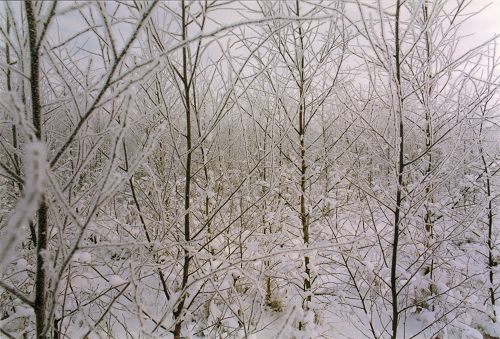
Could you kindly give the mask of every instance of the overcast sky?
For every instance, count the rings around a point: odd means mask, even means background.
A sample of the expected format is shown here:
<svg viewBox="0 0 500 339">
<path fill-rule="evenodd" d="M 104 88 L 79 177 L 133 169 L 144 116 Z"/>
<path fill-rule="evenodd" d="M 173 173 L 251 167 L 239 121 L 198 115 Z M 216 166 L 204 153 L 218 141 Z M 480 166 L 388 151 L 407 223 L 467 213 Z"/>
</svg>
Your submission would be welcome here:
<svg viewBox="0 0 500 339">
<path fill-rule="evenodd" d="M 478 10 L 488 5 L 486 9 L 471 19 L 464 27 L 464 33 L 473 34 L 472 38 L 479 43 L 494 36 L 496 34 L 500 34 L 500 0 L 471 0 L 471 10 Z M 457 0 L 447 0 L 454 3 Z"/>
<path fill-rule="evenodd" d="M 462 40 L 460 50 L 465 49 L 481 43 L 491 38 L 496 34 L 500 34 L 500 0 L 468 0 L 471 5 L 467 7 L 469 12 L 478 11 L 482 8 L 487 7 L 483 11 L 467 21 L 462 27 L 462 35 L 470 35 Z M 52 26 L 60 37 L 72 35 L 86 26 L 76 11 L 57 18 L 56 24 Z M 225 9 L 212 13 L 213 18 L 220 24 L 227 24 L 233 22 L 242 20 L 242 18 L 235 9 Z M 84 34 L 73 43 L 80 48 L 88 48 L 91 50 L 97 48 L 97 41 L 95 35 L 88 36 Z M 117 44 L 119 46 L 124 43 L 130 32 L 130 28 L 125 25 L 119 25 L 113 29 L 117 37 L 122 36 L 124 39 L 118 39 Z M 350 3 L 348 13 L 351 12 L 354 17 L 358 16 L 357 11 L 356 0 L 342 0 Z M 394 6 L 395 0 L 381 0 L 384 5 L 390 6 Z M 454 6 L 458 0 L 447 0 L 447 5 Z M 378 2 L 374 0 L 360 0 L 361 2 L 373 4 Z M 67 2 L 61 2 L 60 8 L 71 5 L 73 3 Z M 246 0 L 245 5 L 251 6 L 252 0 Z M 112 11 L 113 6 L 111 1 L 108 10 Z M 241 7 L 238 5 L 232 5 L 229 7 L 236 8 Z M 497 48 L 500 56 L 500 42 Z M 173 2 L 169 2 L 169 6 L 173 4 Z M 22 6 L 14 6 L 20 9 Z M 392 7 L 389 11 L 394 12 Z"/>
</svg>

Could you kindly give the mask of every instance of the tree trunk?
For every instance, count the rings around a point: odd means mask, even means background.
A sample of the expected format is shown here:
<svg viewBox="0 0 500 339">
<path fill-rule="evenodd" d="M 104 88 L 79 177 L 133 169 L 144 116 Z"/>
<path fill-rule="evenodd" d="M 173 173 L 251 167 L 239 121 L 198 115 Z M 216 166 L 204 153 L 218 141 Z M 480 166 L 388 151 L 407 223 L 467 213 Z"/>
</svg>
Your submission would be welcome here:
<svg viewBox="0 0 500 339">
<path fill-rule="evenodd" d="M 48 207 L 43 196 L 37 214 L 37 250 L 36 248 L 37 257 L 35 279 L 35 307 L 34 309 L 36 321 L 36 337 L 40 339 L 46 338 L 46 290 L 45 252 L 47 248 Z M 42 132 L 42 126 L 41 107 L 39 87 L 39 61 L 37 35 L 38 37 L 37 27 L 34 12 L 31 1 L 26 1 L 25 4 L 28 29 L 30 60 L 30 85 L 32 109 L 32 119 L 36 137 L 39 141 L 43 141 Z"/>
<path fill-rule="evenodd" d="M 399 227 L 401 220 L 402 188 L 403 182 L 404 160 L 404 137 L 403 114 L 403 100 L 401 84 L 401 77 L 400 48 L 399 25 L 400 13 L 401 5 L 400 0 L 396 0 L 395 30 L 395 47 L 396 79 L 395 83 L 397 92 L 396 97 L 397 101 L 396 106 L 399 125 L 399 154 L 396 174 L 397 176 L 396 201 L 396 205 L 394 213 L 394 228 L 392 248 L 391 277 L 392 315 L 392 339 L 397 339 L 398 318 L 399 314 L 398 305 L 397 270 L 397 262 L 399 235 Z"/>
<path fill-rule="evenodd" d="M 187 46 L 184 46 L 182 52 L 183 66 L 182 83 L 183 83 L 186 124 L 186 149 L 185 180 L 184 203 L 184 239 L 187 245 L 190 240 L 190 195 L 191 173 L 192 151 L 191 118 L 190 95 L 190 86 L 187 74 L 188 62 L 187 58 L 188 56 Z M 177 308 L 174 312 L 174 316 L 176 320 L 174 331 L 174 339 L 180 339 L 181 337 L 182 320 L 181 319 L 186 298 L 186 294 L 184 290 L 180 298 Z M 183 290 L 186 287 L 189 279 L 190 257 L 189 251 L 185 247 L 184 252 L 184 261 L 182 269 L 182 281 L 181 286 Z M 186 7 L 185 0 L 182 0 L 182 38 L 184 42 L 187 38 L 187 28 Z"/>
</svg>

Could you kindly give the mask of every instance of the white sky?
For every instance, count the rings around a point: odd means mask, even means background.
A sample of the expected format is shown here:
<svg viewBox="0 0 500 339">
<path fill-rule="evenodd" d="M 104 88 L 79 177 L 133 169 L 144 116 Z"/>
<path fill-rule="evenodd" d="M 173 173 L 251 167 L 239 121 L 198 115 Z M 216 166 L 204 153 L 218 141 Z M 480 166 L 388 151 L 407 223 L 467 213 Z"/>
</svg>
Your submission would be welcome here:
<svg viewBox="0 0 500 339">
<path fill-rule="evenodd" d="M 479 44 L 491 38 L 496 34 L 500 34 L 500 0 L 467 0 L 471 5 L 467 7 L 469 12 L 477 11 L 485 7 L 487 8 L 465 23 L 462 27 L 462 35 L 470 35 L 460 42 L 463 48 L 471 47 Z M 75 11 L 74 12 L 58 17 L 52 28 L 63 36 L 69 36 L 80 30 L 85 26 L 81 18 Z M 237 21 L 241 21 L 242 17 L 238 13 L 236 8 L 241 8 L 241 4 L 228 5 L 233 9 L 225 9 L 211 13 L 220 24 L 226 24 Z M 97 43 L 95 35 L 85 35 L 73 42 L 79 47 L 83 47 L 92 49 L 97 47 Z M 124 39 L 128 38 L 129 32 L 126 26 L 121 26 L 113 33 L 118 33 L 117 38 L 121 33 Z M 351 4 L 352 8 L 347 11 L 352 12 L 354 16 L 356 11 L 355 0 L 342 0 Z M 391 6 L 396 1 L 392 0 L 379 0 L 385 5 Z M 72 2 L 60 2 L 59 9 L 74 3 Z M 363 3 L 377 4 L 377 0 L 359 0 Z M 447 0 L 446 4 L 452 6 L 456 4 L 457 0 Z M 252 0 L 245 0 L 244 3 L 250 7 L 256 8 L 256 6 L 252 6 Z M 123 43 L 123 39 L 117 39 L 118 48 Z M 497 47 L 498 53 L 500 56 L 500 41 Z M 108 3 L 109 8 L 113 8 L 112 1 Z M 21 5 L 12 4 L 20 9 Z M 309 0 L 313 4 L 315 0 Z M 417 0 L 406 0 L 409 1 L 419 1 Z M 171 6 L 172 2 L 167 4 Z"/>
<path fill-rule="evenodd" d="M 471 19 L 465 27 L 464 25 L 464 31 L 467 33 L 474 34 L 473 38 L 478 42 L 483 41 L 490 38 L 496 34 L 500 34 L 500 0 L 471 0 L 471 9 L 480 9 L 488 5 L 486 9 Z"/>
<path fill-rule="evenodd" d="M 491 38 L 496 35 L 500 35 L 500 0 L 466 0 L 467 5 L 465 13 L 469 13 L 480 12 L 467 20 L 461 27 L 462 35 L 467 35 L 467 43 L 470 44 L 469 47 L 479 44 Z M 461 0 L 445 0 L 446 5 L 455 8 L 458 1 L 463 1 Z M 394 5 L 395 0 L 381 0 L 380 1 L 389 8 Z M 378 2 L 379 0 L 359 0 L 362 3 L 366 3 L 373 4 Z M 358 0 L 345 0 L 343 1 L 355 3 Z M 389 12 L 395 12 L 392 8 Z M 417 0 L 406 0 L 409 1 L 419 1 Z M 500 53 L 500 48 L 498 50 Z"/>
<path fill-rule="evenodd" d="M 465 27 L 464 25 L 464 30 L 486 39 L 492 37 L 495 33 L 500 35 L 500 0 L 467 0 L 471 3 L 467 8 L 471 11 L 479 10 L 482 8 L 486 7 L 486 9 L 471 19 Z M 219 19 L 226 16 L 225 23 L 241 20 L 241 17 L 234 11 L 228 10 L 224 10 L 222 15 L 217 13 L 216 16 Z M 66 18 L 59 17 L 60 22 L 65 28 L 74 29 L 78 29 L 73 25 L 79 25 L 79 20 L 70 20 L 75 18 L 70 15 Z M 361 2 L 374 3 L 374 0 L 360 0 Z M 447 3 L 453 4 L 458 0 L 447 0 Z M 381 0 L 384 2 L 391 4 L 394 0 Z M 253 0 L 244 0 L 246 4 L 253 2 Z M 353 4 L 354 0 L 344 0 Z M 309 0 L 309 2 L 314 3 L 314 0 Z M 69 1 L 66 5 L 70 5 Z M 238 6 L 234 7 L 232 8 L 238 8 Z"/>
</svg>

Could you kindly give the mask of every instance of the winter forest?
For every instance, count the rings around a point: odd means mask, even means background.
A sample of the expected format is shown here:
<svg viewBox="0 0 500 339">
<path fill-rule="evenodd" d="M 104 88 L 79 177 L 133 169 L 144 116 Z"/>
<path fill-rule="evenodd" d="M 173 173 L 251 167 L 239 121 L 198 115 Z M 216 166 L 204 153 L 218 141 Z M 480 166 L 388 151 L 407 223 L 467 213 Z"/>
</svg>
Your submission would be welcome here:
<svg viewBox="0 0 500 339">
<path fill-rule="evenodd" d="M 491 339 L 500 337 L 500 48 L 495 34 L 476 36 L 471 21 L 482 21 L 498 5 L 497 0 L 277 0 L 243 1 L 210 0 L 146 1 L 24 1 L 0 2 L 0 338 L 292 338 Z"/>
</svg>

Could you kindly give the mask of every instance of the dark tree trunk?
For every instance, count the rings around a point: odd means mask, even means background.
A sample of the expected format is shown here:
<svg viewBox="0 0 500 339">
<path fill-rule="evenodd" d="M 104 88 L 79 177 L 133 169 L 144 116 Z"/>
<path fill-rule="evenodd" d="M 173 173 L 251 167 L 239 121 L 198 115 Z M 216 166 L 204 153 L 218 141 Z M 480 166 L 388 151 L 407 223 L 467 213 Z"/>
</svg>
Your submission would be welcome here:
<svg viewBox="0 0 500 339">
<path fill-rule="evenodd" d="M 37 258 L 35 278 L 35 307 L 34 309 L 36 321 L 36 337 L 40 339 L 46 338 L 46 306 L 47 302 L 46 297 L 46 277 L 44 253 L 47 248 L 48 207 L 43 196 L 37 214 Z M 38 36 L 36 21 L 32 2 L 26 0 L 25 4 L 28 29 L 30 60 L 30 84 L 32 111 L 32 119 L 36 137 L 39 141 L 43 141 L 42 130 L 42 118 L 39 85 L 39 60 L 37 36 Z"/>
</svg>

